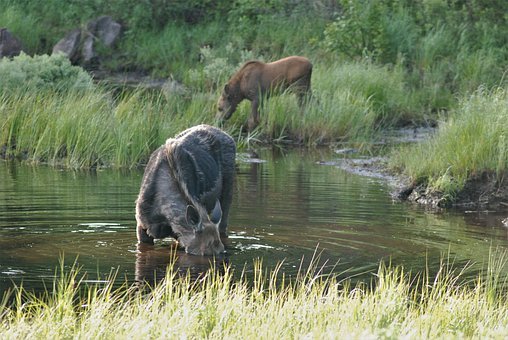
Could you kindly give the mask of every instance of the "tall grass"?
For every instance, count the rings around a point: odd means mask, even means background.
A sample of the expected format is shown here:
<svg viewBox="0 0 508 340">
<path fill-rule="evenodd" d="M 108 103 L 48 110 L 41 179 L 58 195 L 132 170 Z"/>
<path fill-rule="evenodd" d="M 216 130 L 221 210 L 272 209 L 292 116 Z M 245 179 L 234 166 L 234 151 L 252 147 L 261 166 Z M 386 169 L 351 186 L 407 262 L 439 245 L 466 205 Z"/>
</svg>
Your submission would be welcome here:
<svg viewBox="0 0 508 340">
<path fill-rule="evenodd" d="M 65 94 L 45 91 L 20 92 L 16 95 L 8 94 L 0 94 L 0 107 L 3 119 L 0 125 L 0 145 L 5 146 L 7 157 L 21 157 L 31 161 L 42 162 L 74 168 L 86 168 L 98 166 L 123 167 L 132 167 L 147 160 L 151 152 L 168 138 L 193 125 L 201 123 L 212 122 L 213 116 L 209 114 L 211 104 L 207 97 L 196 96 L 192 101 L 179 96 L 166 97 L 160 93 L 149 94 L 142 90 L 136 90 L 114 99 L 108 91 L 92 90 L 84 92 L 69 92 Z"/>
<path fill-rule="evenodd" d="M 481 89 L 469 96 L 462 98 L 456 110 L 452 113 L 447 121 L 441 123 L 437 132 L 431 139 L 418 145 L 403 148 L 394 152 L 392 158 L 393 167 L 399 167 L 416 182 L 427 182 L 431 188 L 452 196 L 463 187 L 468 179 L 486 172 L 496 173 L 499 179 L 505 175 L 508 168 L 508 98 L 508 88 L 500 88 L 489 91 Z"/>
<path fill-rule="evenodd" d="M 381 130 L 423 120 L 422 105 L 406 86 L 403 70 L 399 67 L 391 68 L 379 66 L 366 62 L 351 63 L 315 64 L 312 80 L 312 94 L 308 99 L 307 105 L 301 110 L 297 105 L 296 99 L 290 98 L 290 91 L 284 96 L 270 98 L 265 106 L 263 131 L 274 140 L 286 138 L 312 145 L 340 140 L 359 141 L 372 141 Z"/>
<path fill-rule="evenodd" d="M 181 276 L 169 265 L 165 280 L 152 287 L 140 290 L 126 285 L 119 288 L 113 288 L 113 278 L 103 285 L 85 285 L 83 277 L 76 268 L 55 278 L 54 287 L 41 297 L 17 287 L 10 299 L 5 296 L 0 307 L 0 338 L 5 339 L 32 338 L 172 338 L 258 338 L 263 339 L 284 338 L 334 338 L 338 336 L 350 338 L 426 338 L 461 337 L 471 338 L 502 337 L 508 336 L 508 302 L 506 292 L 507 276 L 503 274 L 507 257 L 501 253 L 492 257 L 485 272 L 472 282 L 464 279 L 465 269 L 455 268 L 445 261 L 436 274 L 407 272 L 404 268 L 381 265 L 371 284 L 362 283 L 352 286 L 349 280 L 338 281 L 334 276 L 310 270 L 292 279 L 285 278 L 278 267 L 269 272 L 259 263 L 255 266 L 253 282 L 243 278 L 237 280 L 229 267 L 220 270 L 211 270 L 194 282 L 187 276 Z"/>
<path fill-rule="evenodd" d="M 46 47 L 41 45 L 41 37 L 43 36 L 43 32 L 38 28 L 36 16 L 29 13 L 26 13 L 15 7 L 4 7 L 0 13 L 0 25 L 2 28 L 6 28 L 18 39 L 23 42 L 23 50 L 28 53 L 43 49 Z"/>
<path fill-rule="evenodd" d="M 64 165 L 75 168 L 82 168 L 98 166 L 132 167 L 147 160 L 150 152 L 163 143 L 165 139 L 191 126 L 203 123 L 215 124 L 216 101 L 220 94 L 217 88 L 208 92 L 204 89 L 190 89 L 184 94 L 173 93 L 163 90 L 148 91 L 137 89 L 116 95 L 99 86 L 92 86 L 86 88 L 63 90 L 33 86 L 0 94 L 0 105 L 3 121 L 0 126 L 0 145 L 5 146 L 7 157 L 21 157 L 33 161 Z M 278 142 L 290 141 L 311 145 L 334 142 L 339 140 L 360 141 L 371 141 L 380 130 L 420 119 L 420 103 L 407 93 L 401 68 L 388 68 L 360 62 L 328 65 L 316 63 L 312 83 L 312 92 L 303 108 L 298 106 L 295 96 L 289 91 L 285 94 L 267 99 L 261 110 L 261 124 L 257 131 L 247 136 L 242 135 L 241 129 L 250 114 L 250 102 L 244 101 L 232 118 L 223 125 L 242 145 L 256 140 Z"/>
<path fill-rule="evenodd" d="M 199 62 L 200 56 L 200 48 L 209 45 L 214 41 L 220 40 L 221 29 L 218 23 L 211 23 L 207 25 L 202 25 L 188 26 L 183 29 L 181 24 L 173 23 L 169 23 L 160 31 L 138 31 L 130 32 L 122 44 L 122 48 L 127 52 L 126 56 L 118 61 L 112 60 L 111 64 L 116 67 L 122 67 L 129 66 L 135 68 L 140 66 L 145 70 L 150 70 L 153 76 L 166 76 L 170 75 L 180 80 L 184 78 L 186 72 L 194 67 Z"/>
</svg>

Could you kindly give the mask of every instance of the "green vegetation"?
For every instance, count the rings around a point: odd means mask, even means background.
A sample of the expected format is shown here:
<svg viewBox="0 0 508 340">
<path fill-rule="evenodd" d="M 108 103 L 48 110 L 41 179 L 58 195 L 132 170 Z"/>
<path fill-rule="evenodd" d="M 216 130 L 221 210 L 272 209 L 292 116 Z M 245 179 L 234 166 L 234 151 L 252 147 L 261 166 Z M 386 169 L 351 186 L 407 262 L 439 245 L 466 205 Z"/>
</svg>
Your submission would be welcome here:
<svg viewBox="0 0 508 340">
<path fill-rule="evenodd" d="M 39 91 L 43 92 L 48 91 L 59 91 L 63 93 L 78 90 L 93 89 L 93 82 L 91 76 L 80 67 L 72 66 L 69 60 L 62 54 L 53 56 L 43 55 L 31 57 L 23 53 L 11 61 L 4 59 L 0 62 L 0 78 L 2 81 L 0 84 L 0 91 L 4 93 L 13 93 L 17 94 L 25 91 L 30 92 Z"/>
<path fill-rule="evenodd" d="M 92 85 L 89 76 L 78 67 L 72 66 L 62 55 L 31 58 L 23 55 L 13 59 L 0 61 L 0 71 L 11 86 L 0 95 L 0 99 L 4 120 L 0 126 L 0 144 L 6 146 L 6 157 L 25 157 L 32 161 L 60 164 L 76 168 L 97 166 L 132 167 L 146 161 L 151 152 L 166 139 L 193 124 L 206 123 L 215 124 L 215 104 L 219 94 L 217 90 L 209 92 L 194 91 L 191 95 L 171 93 L 163 90 L 152 92 L 140 89 L 128 91 L 116 96 L 104 87 Z M 260 138 L 273 141 L 295 140 L 308 145 L 313 145 L 343 139 L 370 140 L 380 127 L 394 125 L 411 117 L 409 113 L 415 111 L 410 107 L 420 105 L 412 102 L 401 83 L 403 72 L 375 65 L 353 63 L 334 66 L 327 70 L 316 70 L 315 94 L 303 111 L 299 109 L 293 95 L 274 97 L 267 102 L 266 109 L 270 112 L 258 130 L 247 136 L 240 135 L 241 126 L 250 113 L 250 103 L 244 102 L 225 127 L 242 145 Z M 205 82 L 220 72 L 221 68 L 208 63 L 200 78 Z M 391 111 L 397 111 L 399 115 L 390 115 Z M 219 58 L 213 58 L 214 62 L 218 63 Z"/>
<path fill-rule="evenodd" d="M 349 280 L 343 280 L 321 273 L 316 266 L 292 279 L 284 278 L 277 267 L 268 273 L 259 262 L 255 267 L 253 281 L 235 278 L 230 268 L 209 271 L 196 281 L 181 275 L 169 268 L 165 279 L 152 287 L 141 288 L 124 286 L 115 289 L 113 276 L 103 284 L 92 285 L 84 283 L 84 278 L 75 267 L 67 274 L 61 273 L 46 293 L 39 296 L 20 288 L 5 296 L 0 306 L 0 338 L 5 339 L 34 338 L 138 338 L 142 337 L 225 338 L 295 338 L 299 337 L 324 338 L 343 336 L 357 338 L 397 338 L 401 337 L 422 338 L 464 337 L 469 338 L 502 338 L 508 334 L 508 302 L 505 290 L 507 277 L 500 274 L 506 263 L 506 254 L 494 253 L 491 257 L 487 268 L 474 279 L 466 280 L 467 268 L 458 269 L 444 260 L 436 274 L 407 272 L 401 267 L 380 266 L 371 284 L 360 283 L 353 286 Z"/>
<path fill-rule="evenodd" d="M 440 123 L 439 129 L 434 137 L 418 145 L 413 145 L 393 153 L 393 164 L 404 168 L 405 172 L 417 182 L 428 182 L 431 190 L 442 192 L 451 199 L 462 189 L 468 179 L 477 177 L 486 172 L 494 174 L 501 182 L 508 172 L 508 89 L 499 88 L 490 91 L 481 90 L 460 100 L 458 106 L 444 122 Z"/>
<path fill-rule="evenodd" d="M 174 135 L 187 127 L 190 114 L 195 122 L 206 121 L 207 102 L 195 97 L 193 101 L 183 101 L 177 98 L 165 98 L 159 95 L 154 98 L 141 91 L 125 94 L 117 99 L 113 99 L 110 92 L 94 90 L 92 91 L 73 91 L 63 94 L 55 92 L 25 92 L 16 96 L 7 94 L 0 95 L 0 106 L 5 111 L 4 120 L 1 124 L 1 144 L 6 146 L 7 157 L 26 157 L 32 161 L 45 162 L 56 165 L 62 164 L 74 168 L 85 168 L 97 166 L 131 167 L 147 160 L 151 152 L 165 141 L 168 136 Z M 168 121 L 167 112 L 174 112 Z"/>
<path fill-rule="evenodd" d="M 124 36 L 114 50 L 101 50 L 101 67 L 107 71 L 138 71 L 157 77 L 171 77 L 185 86 L 185 95 L 164 90 L 149 92 L 139 89 L 117 95 L 115 91 L 100 85 L 90 86 L 87 76 L 56 57 L 23 56 L 0 62 L 0 105 L 1 111 L 0 144 L 2 156 L 80 167 L 98 166 L 131 167 L 144 162 L 154 148 L 176 132 L 199 123 L 215 124 L 215 104 L 225 81 L 246 60 L 255 58 L 268 61 L 292 54 L 307 55 L 314 64 L 313 95 L 305 109 L 298 108 L 292 94 L 272 98 L 266 103 L 260 126 L 250 134 L 242 134 L 242 127 L 250 111 L 249 103 L 243 103 L 224 127 L 242 146 L 255 142 L 296 142 L 308 146 L 339 141 L 368 142 L 376 139 L 382 131 L 408 125 L 440 125 L 434 140 L 420 146 L 396 151 L 391 163 L 416 183 L 427 183 L 451 197 L 460 190 L 467 178 L 483 171 L 494 171 L 500 178 L 506 171 L 506 111 L 501 107 L 506 101 L 508 53 L 508 2 L 500 0 L 484 1 L 334 0 L 320 2 L 267 0 L 260 7 L 258 1 L 248 0 L 203 2 L 163 0 L 151 1 L 57 1 L 3 0 L 0 24 L 8 28 L 24 42 L 29 55 L 50 53 L 53 46 L 66 32 L 106 13 L 125 25 Z M 474 125 L 476 121 L 482 128 L 467 128 Z"/>
<path fill-rule="evenodd" d="M 268 61 L 292 54 L 309 56 L 315 66 L 312 79 L 313 95 L 302 110 L 291 93 L 269 99 L 262 113 L 260 127 L 248 134 L 241 131 L 250 111 L 250 104 L 244 101 L 223 128 L 236 139 L 240 148 L 259 142 L 281 143 L 294 142 L 307 146 L 346 141 L 358 143 L 372 142 L 384 131 L 402 126 L 439 125 L 431 140 L 392 151 L 391 167 L 453 200 L 468 180 L 487 172 L 505 184 L 508 171 L 508 4 L 505 0 L 479 1 L 342 0 L 308 1 L 257 0 L 177 1 L 171 0 L 63 1 L 0 0 L 0 23 L 23 41 L 27 55 L 0 60 L 0 157 L 78 168 L 102 167 L 129 168 L 144 164 L 153 150 L 181 130 L 200 123 L 215 124 L 215 106 L 224 82 L 244 61 L 255 58 Z M 85 286 L 77 269 L 55 281 L 53 289 L 38 297 L 20 288 L 0 303 L 0 338 L 44 338 L 183 337 L 233 338 L 244 337 L 331 337 L 341 334 L 359 338 L 370 337 L 505 337 L 508 332 L 508 306 L 505 279 L 498 269 L 505 264 L 503 255 L 473 282 L 466 282 L 445 264 L 434 279 L 429 273 L 409 274 L 402 268 L 380 268 L 373 285 L 355 285 L 331 277 L 306 274 L 292 281 L 281 279 L 278 271 L 268 274 L 259 266 L 253 283 L 234 281 L 228 268 L 222 276 L 212 271 L 194 283 L 170 270 L 164 282 L 141 293 L 130 287 L 113 288 L 112 281 L 104 286 Z M 80 67 L 71 65 L 62 55 L 48 57 L 55 43 L 68 31 L 106 13 L 125 25 L 122 41 L 112 50 L 101 50 L 101 69 L 112 72 L 135 71 L 157 77 L 174 79 L 186 87 L 182 94 L 165 89 L 116 89 L 93 82 L 91 76 Z"/>
</svg>

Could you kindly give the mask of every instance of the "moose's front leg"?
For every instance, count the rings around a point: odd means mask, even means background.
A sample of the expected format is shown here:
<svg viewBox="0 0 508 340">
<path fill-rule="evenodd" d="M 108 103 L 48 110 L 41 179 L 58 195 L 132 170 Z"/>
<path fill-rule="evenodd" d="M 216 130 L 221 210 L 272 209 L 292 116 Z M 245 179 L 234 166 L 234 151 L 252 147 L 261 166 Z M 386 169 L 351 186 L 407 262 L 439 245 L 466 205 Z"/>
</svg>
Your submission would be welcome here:
<svg viewBox="0 0 508 340">
<path fill-rule="evenodd" d="M 256 98 L 252 100 L 251 113 L 251 114 L 248 121 L 248 127 L 249 131 L 252 131 L 258 126 L 259 122 L 259 100 L 260 99 Z"/>
<path fill-rule="evenodd" d="M 138 243 L 153 244 L 154 244 L 154 238 L 148 235 L 146 230 L 140 225 L 138 223 L 137 228 L 137 235 Z"/>
</svg>

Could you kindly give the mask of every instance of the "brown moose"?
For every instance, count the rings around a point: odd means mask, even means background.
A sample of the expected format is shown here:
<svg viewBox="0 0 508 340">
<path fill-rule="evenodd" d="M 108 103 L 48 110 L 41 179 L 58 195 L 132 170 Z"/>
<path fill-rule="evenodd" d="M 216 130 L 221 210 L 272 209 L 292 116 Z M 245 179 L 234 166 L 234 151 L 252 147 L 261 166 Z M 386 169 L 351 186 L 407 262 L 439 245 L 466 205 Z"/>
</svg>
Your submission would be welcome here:
<svg viewBox="0 0 508 340">
<path fill-rule="evenodd" d="M 251 115 L 248 121 L 248 127 L 251 132 L 259 123 L 259 107 L 262 99 L 267 97 L 275 91 L 279 92 L 289 89 L 297 95 L 300 107 L 304 104 L 306 94 L 310 92 L 312 69 L 312 64 L 307 58 L 299 56 L 291 56 L 270 63 L 266 63 L 259 61 L 248 61 L 233 75 L 225 86 L 218 102 L 218 111 L 217 118 L 221 121 L 229 119 L 236 109 L 238 105 L 242 100 L 247 99 L 251 101 Z"/>
</svg>

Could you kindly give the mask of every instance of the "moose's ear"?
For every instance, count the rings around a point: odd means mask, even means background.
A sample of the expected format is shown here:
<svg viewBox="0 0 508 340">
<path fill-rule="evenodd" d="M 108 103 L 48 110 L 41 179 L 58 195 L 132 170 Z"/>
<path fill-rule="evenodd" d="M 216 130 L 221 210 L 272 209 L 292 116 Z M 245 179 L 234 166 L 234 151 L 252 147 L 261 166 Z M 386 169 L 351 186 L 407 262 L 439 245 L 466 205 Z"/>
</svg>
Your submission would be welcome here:
<svg viewBox="0 0 508 340">
<path fill-rule="evenodd" d="M 229 92 L 229 84 L 226 84 L 224 87 L 224 93 L 228 94 Z"/>
<path fill-rule="evenodd" d="M 222 211 L 221 206 L 219 200 L 216 200 L 216 202 L 214 208 L 210 214 L 209 213 L 209 218 L 212 223 L 216 224 L 220 223 L 222 216 Z"/>
<path fill-rule="evenodd" d="M 190 205 L 187 206 L 186 215 L 186 220 L 189 225 L 194 226 L 198 226 L 200 221 L 200 217 L 198 212 L 196 208 L 194 206 Z"/>
</svg>

